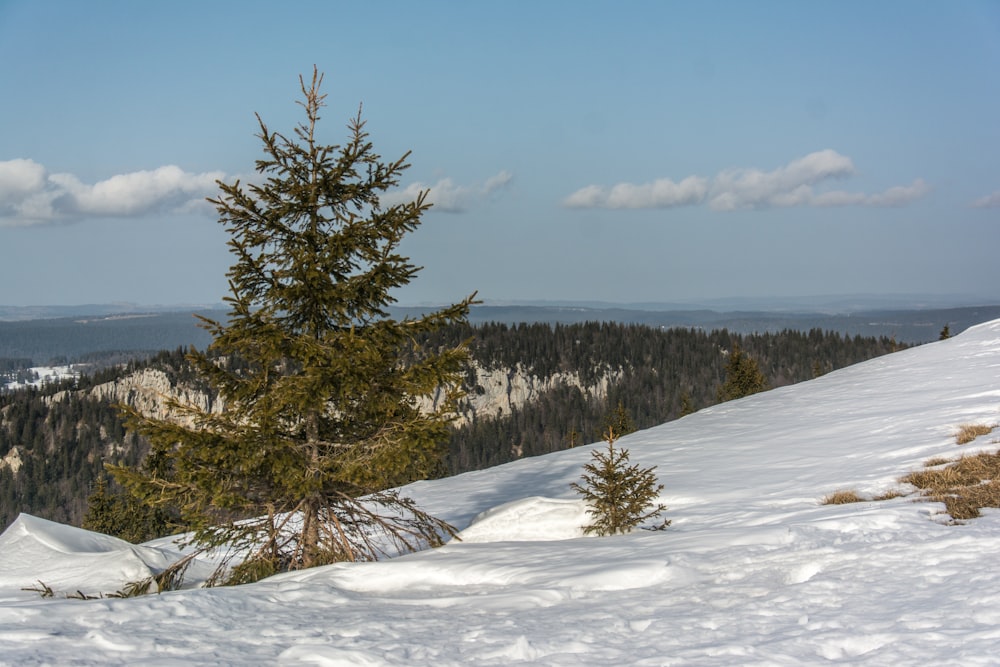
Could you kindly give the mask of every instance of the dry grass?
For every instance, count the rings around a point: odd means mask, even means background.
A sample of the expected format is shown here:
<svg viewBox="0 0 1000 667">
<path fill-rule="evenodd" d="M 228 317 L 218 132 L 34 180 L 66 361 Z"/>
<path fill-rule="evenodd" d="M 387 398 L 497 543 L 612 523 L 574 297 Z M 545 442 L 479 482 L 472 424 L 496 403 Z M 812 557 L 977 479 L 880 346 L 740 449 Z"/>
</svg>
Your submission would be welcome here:
<svg viewBox="0 0 1000 667">
<path fill-rule="evenodd" d="M 991 433 L 997 425 L 969 424 L 962 424 L 958 429 L 955 435 L 956 443 L 960 445 L 966 444 L 976 439 L 977 437 Z"/>
<path fill-rule="evenodd" d="M 924 467 L 927 468 L 934 467 L 950 463 L 953 459 L 942 457 L 936 457 L 928 460 L 924 462 Z"/>
<path fill-rule="evenodd" d="M 823 498 L 820 504 L 829 505 L 835 505 L 862 502 L 866 502 L 866 499 L 860 496 L 853 490 L 839 490 Z"/>
<path fill-rule="evenodd" d="M 923 470 L 913 472 L 900 479 L 901 483 L 910 484 L 920 489 L 923 497 L 930 501 L 943 503 L 948 513 L 956 522 L 981 516 L 980 510 L 985 507 L 1000 508 L 1000 452 L 963 456 L 957 459 L 935 457 L 925 461 Z M 956 442 L 960 445 L 969 443 L 981 436 L 989 434 L 1000 425 L 970 424 L 961 425 L 955 435 Z M 868 501 L 853 490 L 839 490 L 823 498 L 822 505 L 833 505 L 864 502 Z M 883 501 L 906 495 L 903 490 L 891 490 L 870 499 L 874 501 Z M 999 439 L 993 441 L 1000 443 Z"/>
<path fill-rule="evenodd" d="M 904 477 L 899 481 L 917 486 L 928 500 L 944 503 L 948 513 L 953 519 L 960 520 L 980 517 L 980 509 L 987 507 L 1000 508 L 1000 453 L 982 453 L 975 455 L 962 457 L 946 466 L 932 470 L 928 469 L 914 472 Z"/>
</svg>

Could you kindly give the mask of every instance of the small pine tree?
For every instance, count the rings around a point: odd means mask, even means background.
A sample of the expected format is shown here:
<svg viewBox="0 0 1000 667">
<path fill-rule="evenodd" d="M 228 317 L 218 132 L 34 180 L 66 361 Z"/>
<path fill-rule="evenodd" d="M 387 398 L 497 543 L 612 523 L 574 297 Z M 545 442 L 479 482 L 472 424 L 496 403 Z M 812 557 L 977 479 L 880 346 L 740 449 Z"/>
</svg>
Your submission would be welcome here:
<svg viewBox="0 0 1000 667">
<path fill-rule="evenodd" d="M 769 386 L 767 379 L 759 368 L 757 362 L 743 351 L 739 346 L 735 345 L 729 356 L 729 360 L 726 367 L 726 379 L 717 392 L 717 398 L 719 402 L 723 402 L 737 399 L 767 390 Z"/>
<path fill-rule="evenodd" d="M 571 483 L 571 487 L 583 496 L 590 508 L 588 512 L 594 519 L 593 523 L 585 527 L 585 533 L 603 536 L 626 533 L 645 520 L 657 517 L 668 508 L 662 504 L 655 503 L 663 486 L 658 483 L 654 474 L 655 466 L 643 469 L 634 464 L 629 465 L 629 451 L 625 449 L 616 449 L 614 445 L 618 435 L 610 427 L 604 436 L 608 446 L 606 450 L 594 450 L 592 454 L 593 462 L 584 465 L 585 474 L 581 478 L 583 484 Z M 671 522 L 665 521 L 660 527 L 664 528 Z"/>
<path fill-rule="evenodd" d="M 939 340 L 945 340 L 951 337 L 950 328 L 948 324 L 945 324 L 941 331 L 939 336 Z"/>
</svg>

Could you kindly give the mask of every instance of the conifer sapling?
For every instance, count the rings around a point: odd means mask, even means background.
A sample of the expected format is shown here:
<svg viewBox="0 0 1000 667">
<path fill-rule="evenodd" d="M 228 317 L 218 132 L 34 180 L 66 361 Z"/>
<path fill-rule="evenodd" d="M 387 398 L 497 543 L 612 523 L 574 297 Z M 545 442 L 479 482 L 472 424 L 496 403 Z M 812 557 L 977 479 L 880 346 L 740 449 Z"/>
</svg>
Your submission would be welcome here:
<svg viewBox="0 0 1000 667">
<path fill-rule="evenodd" d="M 584 528 L 585 533 L 603 536 L 627 533 L 644 521 L 655 518 L 668 508 L 656 501 L 663 486 L 656 481 L 655 466 L 644 468 L 629 463 L 629 450 L 615 448 L 615 442 L 618 435 L 610 426 L 605 434 L 606 449 L 592 451 L 593 461 L 584 465 L 585 474 L 581 476 L 583 484 L 571 483 L 571 487 L 583 496 L 589 507 L 588 511 L 594 522 Z M 662 529 L 669 525 L 670 521 L 666 520 L 657 528 Z"/>
</svg>

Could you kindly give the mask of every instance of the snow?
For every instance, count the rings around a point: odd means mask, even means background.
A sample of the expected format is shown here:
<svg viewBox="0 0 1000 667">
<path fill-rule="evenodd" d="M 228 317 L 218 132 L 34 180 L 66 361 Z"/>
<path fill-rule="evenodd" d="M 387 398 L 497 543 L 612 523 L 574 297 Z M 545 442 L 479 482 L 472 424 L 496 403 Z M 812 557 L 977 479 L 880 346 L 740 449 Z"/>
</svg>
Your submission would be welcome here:
<svg viewBox="0 0 1000 667">
<path fill-rule="evenodd" d="M 158 545 L 135 545 L 117 538 L 53 522 L 22 513 L 0 536 L 0 603 L 6 598 L 7 589 L 20 584 L 21 588 L 41 588 L 42 584 L 65 594 L 86 595 L 99 595 L 103 593 L 116 593 L 128 583 L 140 581 L 162 571 L 185 554 L 170 540 L 163 540 Z M 195 584 L 211 575 L 214 564 L 204 560 L 193 564 L 192 580 Z"/>
<path fill-rule="evenodd" d="M 0 384 L 0 389 L 13 391 L 31 386 L 36 388 L 68 379 L 78 378 L 81 374 L 82 365 L 63 365 L 59 366 L 42 366 L 28 368 L 28 372 L 34 379 L 22 382 L 14 380 L 10 381 L 5 384 Z"/>
<path fill-rule="evenodd" d="M 656 465 L 671 526 L 665 531 L 640 530 L 618 537 L 584 537 L 585 507 L 568 485 L 578 479 L 593 447 L 580 448 L 405 488 L 424 508 L 460 527 L 464 539 L 441 548 L 375 563 L 343 564 L 286 574 L 243 587 L 184 590 L 132 599 L 65 600 L 64 593 L 118 590 L 135 575 L 161 567 L 169 539 L 138 546 L 22 515 L 0 538 L 0 664 L 105 665 L 601 665 L 993 665 L 1000 650 L 1000 573 L 993 564 L 1000 547 L 1000 510 L 988 510 L 978 519 L 952 526 L 941 505 L 921 501 L 897 479 L 932 458 L 1000 448 L 1000 429 L 965 446 L 954 444 L 959 424 L 1000 422 L 1000 321 L 979 325 L 954 338 L 906 350 L 799 384 L 713 407 L 619 440 L 639 466 Z M 872 497 L 895 488 L 910 496 L 844 505 L 822 505 L 822 497 L 841 489 Z M 57 591 L 52 599 L 24 590 L 41 580 Z"/>
</svg>

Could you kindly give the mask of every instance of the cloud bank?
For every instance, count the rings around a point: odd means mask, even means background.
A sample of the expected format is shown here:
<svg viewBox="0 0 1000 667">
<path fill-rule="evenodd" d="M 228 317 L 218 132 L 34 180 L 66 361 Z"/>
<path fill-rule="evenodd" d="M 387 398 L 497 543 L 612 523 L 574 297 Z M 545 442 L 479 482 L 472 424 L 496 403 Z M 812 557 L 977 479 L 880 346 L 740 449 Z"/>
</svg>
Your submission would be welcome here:
<svg viewBox="0 0 1000 667">
<path fill-rule="evenodd" d="M 75 221 L 100 217 L 139 217 L 153 213 L 185 212 L 205 205 L 204 198 L 218 192 L 216 181 L 225 178 L 223 172 L 189 173 L 174 165 L 163 166 L 151 171 L 140 171 L 117 175 L 94 184 L 86 184 L 70 173 L 50 173 L 41 165 L 29 159 L 0 160 L 0 226 L 23 226 Z"/>
<path fill-rule="evenodd" d="M 217 181 L 226 179 L 224 172 L 189 173 L 174 165 L 116 175 L 93 184 L 87 184 L 71 173 L 49 173 L 44 166 L 29 159 L 0 160 L 0 227 L 40 225 L 62 222 L 77 222 L 90 218 L 113 217 L 140 217 L 155 213 L 180 213 L 200 209 L 211 210 L 204 198 L 218 194 Z M 510 172 L 502 171 L 478 184 L 460 185 L 450 178 L 443 178 L 431 186 L 417 182 L 383 196 L 383 203 L 390 205 L 412 201 L 421 191 L 429 190 L 429 201 L 435 205 L 435 209 L 450 212 L 461 212 L 506 187 L 513 178 Z"/>
<path fill-rule="evenodd" d="M 507 171 L 501 171 L 480 184 L 466 185 L 458 185 L 450 178 L 443 178 L 433 185 L 429 185 L 419 182 L 412 183 L 405 188 L 388 193 L 381 197 L 381 203 L 388 206 L 414 201 L 421 191 L 429 190 L 428 201 L 433 204 L 434 210 L 455 213 L 465 212 L 469 207 L 503 189 L 511 182 L 513 175 Z"/>
<path fill-rule="evenodd" d="M 590 184 L 564 198 L 563 205 L 571 208 L 650 209 L 706 204 L 711 210 L 724 211 L 799 206 L 829 207 L 842 206 L 903 206 L 927 194 L 931 188 L 919 178 L 908 185 L 892 187 L 880 193 L 870 194 L 839 190 L 818 192 L 815 186 L 854 175 L 856 170 L 851 159 L 831 149 L 808 154 L 772 171 L 749 168 L 725 169 L 711 179 L 691 175 L 678 183 L 666 178 L 643 184 L 620 183 L 608 188 Z"/>
</svg>

